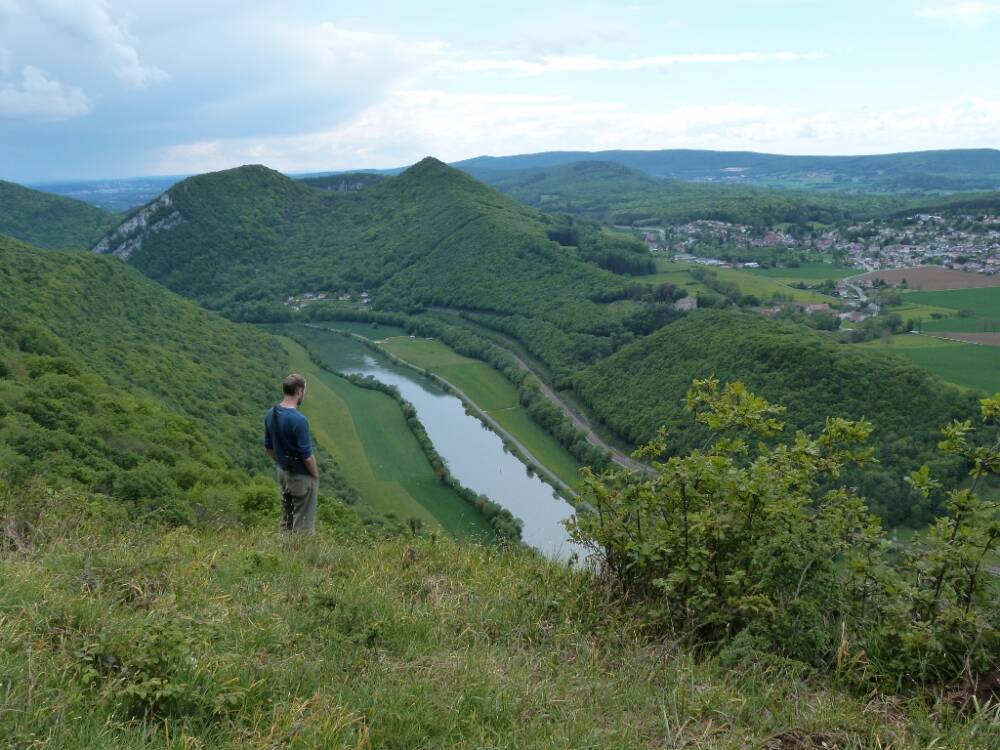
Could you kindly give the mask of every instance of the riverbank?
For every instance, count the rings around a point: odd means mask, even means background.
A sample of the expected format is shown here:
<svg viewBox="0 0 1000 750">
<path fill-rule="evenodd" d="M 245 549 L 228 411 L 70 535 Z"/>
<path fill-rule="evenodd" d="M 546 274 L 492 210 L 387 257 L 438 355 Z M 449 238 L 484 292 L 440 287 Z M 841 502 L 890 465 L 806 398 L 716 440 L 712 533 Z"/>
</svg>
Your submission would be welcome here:
<svg viewBox="0 0 1000 750">
<path fill-rule="evenodd" d="M 453 536 L 486 540 L 492 537 L 490 525 L 480 513 L 463 502 L 454 490 L 442 483 L 406 423 L 398 404 L 388 395 L 360 388 L 314 364 L 305 348 L 287 337 L 280 338 L 288 354 L 290 369 L 304 374 L 309 382 L 309 395 L 303 403 L 302 412 L 309 418 L 313 438 L 321 449 L 333 456 L 342 468 L 348 482 L 358 491 L 363 503 L 379 516 L 394 518 L 401 524 L 414 517 L 429 529 L 439 528 Z"/>
<path fill-rule="evenodd" d="M 308 327 L 349 336 L 423 377 L 429 378 L 461 400 L 469 412 L 502 438 L 508 449 L 543 480 L 570 500 L 576 496 L 574 488 L 579 479 L 580 466 L 553 438 L 532 421 L 518 404 L 516 388 L 488 365 L 456 353 L 440 342 L 412 339 L 408 336 L 395 336 L 384 339 L 374 339 L 330 325 L 314 325 Z"/>
<path fill-rule="evenodd" d="M 432 374 L 423 375 L 411 365 L 399 362 L 371 341 L 324 327 L 285 327 L 285 331 L 298 338 L 316 360 L 329 370 L 349 376 L 371 377 L 383 384 L 397 389 L 402 397 L 412 405 L 435 450 L 444 460 L 451 475 L 464 487 L 497 503 L 523 522 L 521 540 L 550 556 L 567 557 L 578 550 L 569 542 L 564 522 L 575 513 L 574 506 L 543 479 L 539 472 L 527 466 L 493 429 L 451 389 L 445 389 Z"/>
</svg>

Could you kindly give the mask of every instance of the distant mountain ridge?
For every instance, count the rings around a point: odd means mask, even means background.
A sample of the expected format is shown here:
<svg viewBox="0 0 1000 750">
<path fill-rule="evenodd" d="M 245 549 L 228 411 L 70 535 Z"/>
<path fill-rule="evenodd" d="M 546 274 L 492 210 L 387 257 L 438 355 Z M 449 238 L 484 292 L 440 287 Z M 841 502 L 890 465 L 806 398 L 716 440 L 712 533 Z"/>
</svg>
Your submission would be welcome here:
<svg viewBox="0 0 1000 750">
<path fill-rule="evenodd" d="M 771 154 L 746 151 L 723 151 L 668 149 L 658 150 L 558 151 L 498 157 L 485 156 L 454 162 L 454 166 L 488 182 L 496 181 L 498 173 L 563 165 L 581 161 L 611 162 L 635 169 L 654 177 L 694 181 L 732 182 L 759 185 L 786 186 L 793 185 L 809 189 L 841 189 L 899 191 L 935 190 L 984 190 L 1000 188 L 1000 149 L 957 149 L 854 156 L 806 156 Z"/>
</svg>

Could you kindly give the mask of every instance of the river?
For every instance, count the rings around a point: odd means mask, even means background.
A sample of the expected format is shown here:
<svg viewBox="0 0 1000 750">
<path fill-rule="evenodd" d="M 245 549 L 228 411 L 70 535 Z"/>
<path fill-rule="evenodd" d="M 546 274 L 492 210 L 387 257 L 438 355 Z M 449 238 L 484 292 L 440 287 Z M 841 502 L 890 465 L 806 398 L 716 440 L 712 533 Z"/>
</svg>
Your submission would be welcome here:
<svg viewBox="0 0 1000 750">
<path fill-rule="evenodd" d="M 329 368 L 347 373 L 371 376 L 381 382 L 395 386 L 406 400 L 412 403 L 434 446 L 447 463 L 452 474 L 463 485 L 503 506 L 523 522 L 522 540 L 548 556 L 563 559 L 575 552 L 582 558 L 584 551 L 570 541 L 563 522 L 574 514 L 574 508 L 505 448 L 502 439 L 465 410 L 463 402 L 409 368 L 394 362 L 356 340 L 330 333 L 317 352 Z"/>
</svg>

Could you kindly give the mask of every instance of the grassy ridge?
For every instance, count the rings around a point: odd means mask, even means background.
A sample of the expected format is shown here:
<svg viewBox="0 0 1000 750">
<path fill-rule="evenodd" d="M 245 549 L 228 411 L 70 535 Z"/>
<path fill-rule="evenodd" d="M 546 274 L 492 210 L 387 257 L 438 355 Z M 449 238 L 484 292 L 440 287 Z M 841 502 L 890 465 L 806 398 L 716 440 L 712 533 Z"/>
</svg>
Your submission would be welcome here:
<svg viewBox="0 0 1000 750">
<path fill-rule="evenodd" d="M 721 662 L 697 660 L 673 642 L 659 642 L 644 635 L 638 615 L 618 605 L 599 581 L 524 552 L 420 537 L 382 539 L 368 535 L 345 519 L 292 546 L 272 532 L 224 530 L 144 530 L 95 516 L 94 500 L 67 496 L 16 499 L 0 491 L 0 515 L 29 513 L 33 523 L 29 546 L 19 554 L 0 548 L 0 671 L 4 686 L 0 744 L 10 747 L 57 747 L 63 750 L 230 748 L 261 750 L 279 747 L 399 750 L 468 747 L 626 750 L 641 747 L 708 747 L 733 750 L 751 747 L 913 750 L 930 747 L 996 749 L 1000 732 L 996 712 L 983 710 L 959 720 L 945 701 L 854 698 L 812 677 L 806 668 L 778 660 L 750 660 L 734 671 Z"/>
<path fill-rule="evenodd" d="M 404 360 L 440 376 L 461 390 L 478 406 L 527 447 L 534 456 L 568 485 L 573 486 L 579 481 L 579 464 L 555 439 L 536 424 L 520 405 L 518 391 L 514 385 L 486 363 L 457 354 L 441 342 L 392 338 L 384 343 L 385 349 Z"/>
<path fill-rule="evenodd" d="M 303 411 L 309 419 L 314 440 L 342 466 L 345 477 L 360 493 L 362 502 L 381 515 L 393 516 L 402 521 L 414 516 L 435 529 L 439 527 L 456 536 L 488 539 L 492 531 L 484 518 L 460 499 L 450 488 L 441 483 L 408 427 L 397 403 L 386 394 L 358 387 L 316 366 L 303 347 L 290 339 L 281 338 L 288 353 L 290 369 L 304 374 L 309 382 L 309 395 L 303 405 Z"/>
</svg>

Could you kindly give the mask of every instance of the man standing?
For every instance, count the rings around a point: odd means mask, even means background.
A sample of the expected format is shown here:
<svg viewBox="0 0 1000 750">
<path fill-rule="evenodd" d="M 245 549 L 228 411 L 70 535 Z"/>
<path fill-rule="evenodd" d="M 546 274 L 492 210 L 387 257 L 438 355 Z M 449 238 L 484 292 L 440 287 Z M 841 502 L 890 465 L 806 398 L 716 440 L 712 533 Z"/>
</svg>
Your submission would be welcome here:
<svg viewBox="0 0 1000 750">
<path fill-rule="evenodd" d="M 276 462 L 281 493 L 282 513 L 280 527 L 283 532 L 300 532 L 313 533 L 315 526 L 318 486 L 318 471 L 310 440 L 308 420 L 297 410 L 304 398 L 306 383 L 301 375 L 292 373 L 283 380 L 283 400 L 269 409 L 265 417 L 265 429 L 264 446 L 269 456 Z"/>
</svg>

